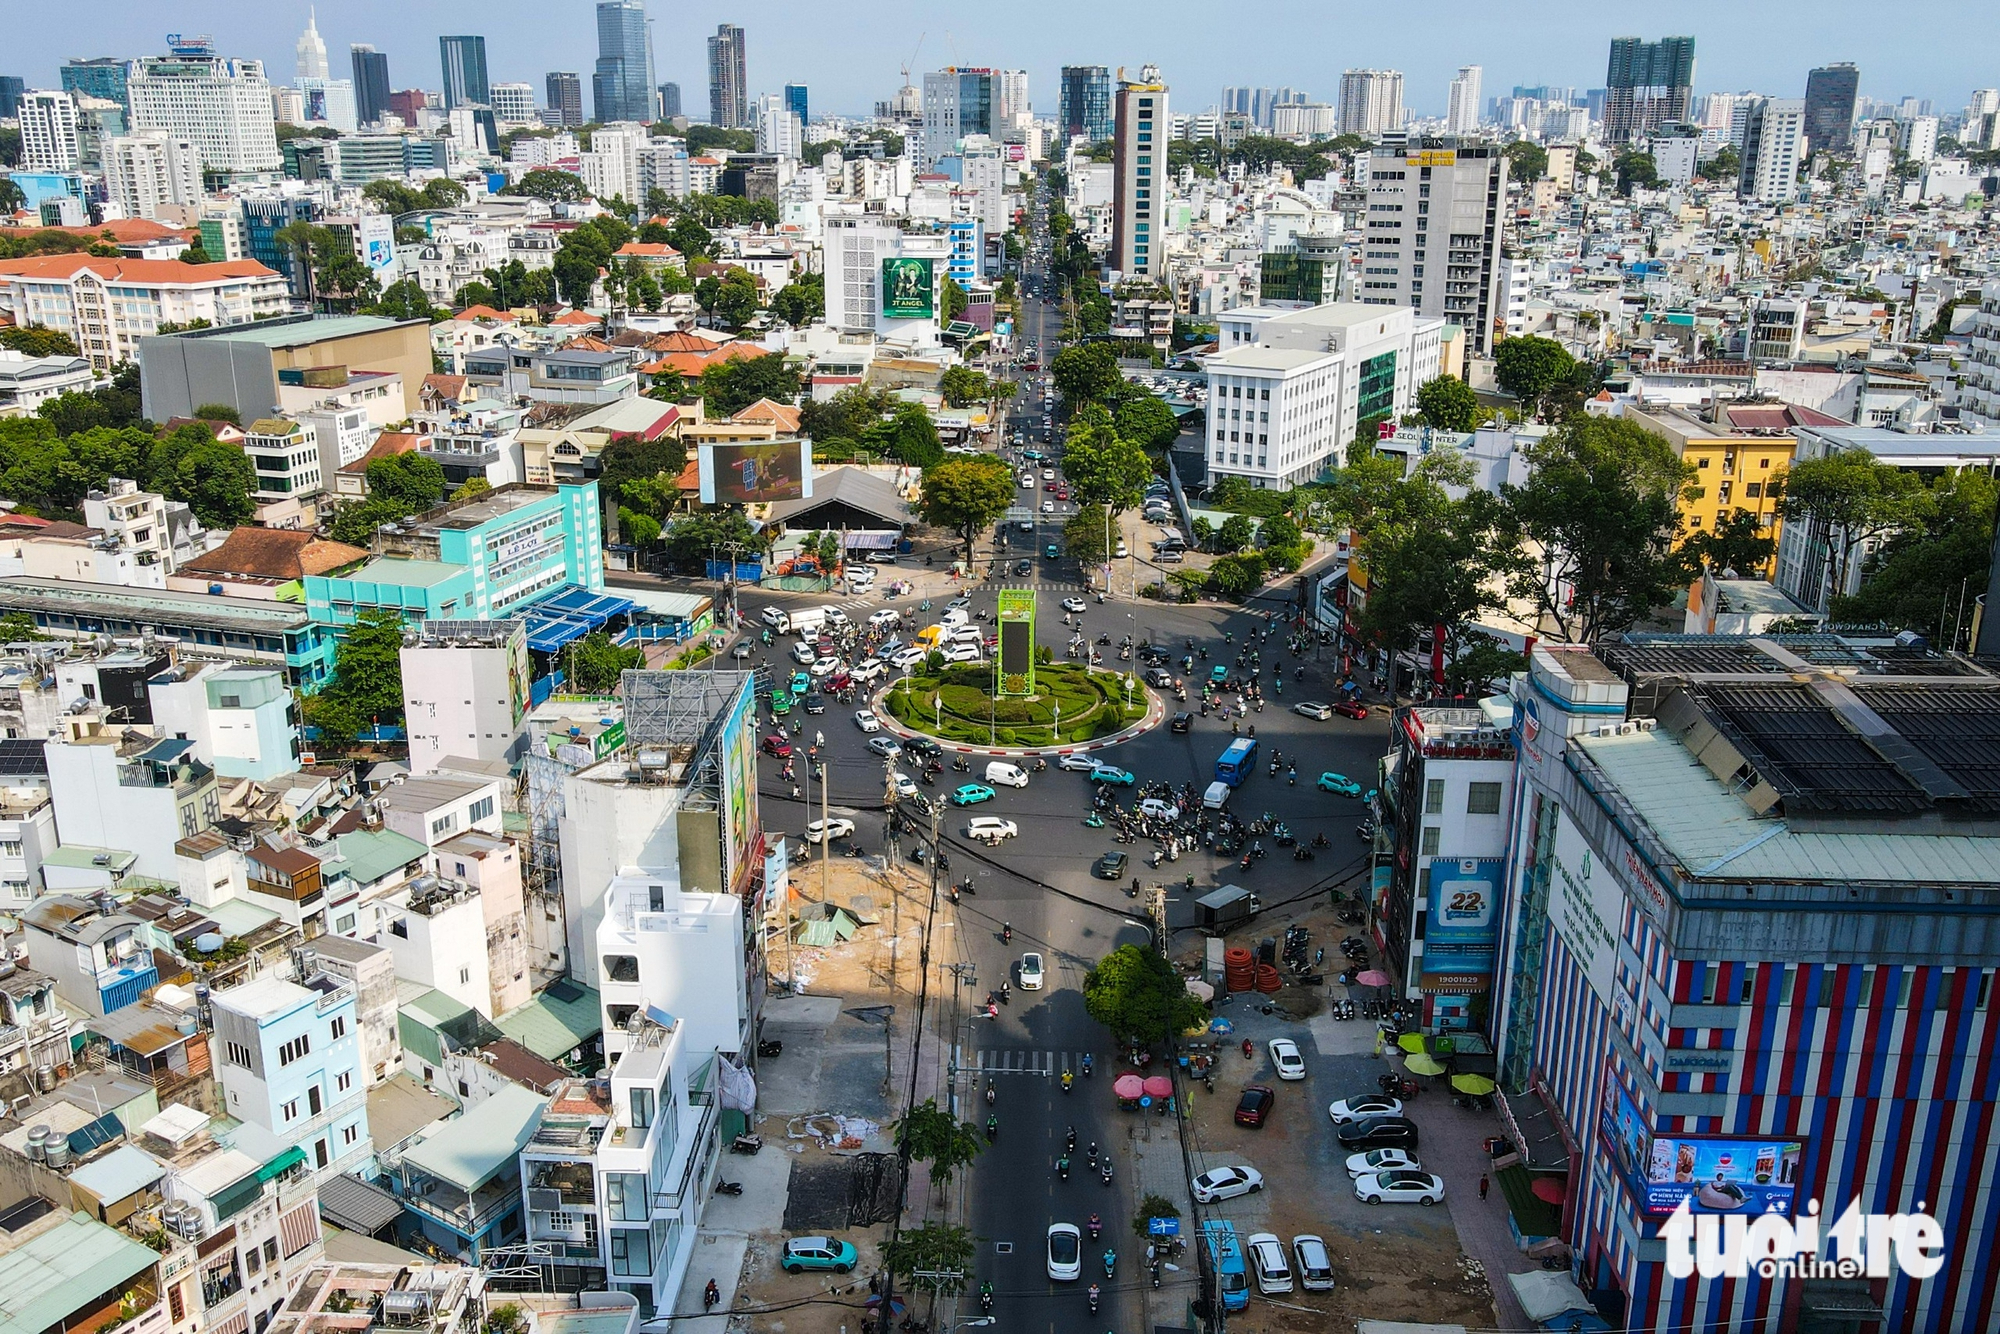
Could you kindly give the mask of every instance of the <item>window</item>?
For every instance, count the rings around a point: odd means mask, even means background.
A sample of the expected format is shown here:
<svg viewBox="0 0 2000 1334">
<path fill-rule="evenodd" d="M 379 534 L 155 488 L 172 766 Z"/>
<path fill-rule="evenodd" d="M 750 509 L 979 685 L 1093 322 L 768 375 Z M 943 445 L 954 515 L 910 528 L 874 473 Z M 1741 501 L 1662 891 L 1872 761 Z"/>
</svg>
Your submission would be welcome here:
<svg viewBox="0 0 2000 1334">
<path fill-rule="evenodd" d="M 336 1077 L 336 1091 L 345 1092 L 352 1086 L 352 1071 L 342 1071 Z"/>
<path fill-rule="evenodd" d="M 283 1104 L 281 1108 L 281 1118 L 287 1122 L 297 1118 L 298 1101 L 294 1099 Z"/>
<path fill-rule="evenodd" d="M 308 1034 L 301 1034 L 279 1048 L 279 1064 L 281 1068 L 290 1064 L 310 1052 L 310 1040 Z"/>
<path fill-rule="evenodd" d="M 330 1023 L 330 1038 L 336 1041 L 342 1038 L 346 1031 L 346 1020 L 344 1016 L 335 1016 Z"/>
<path fill-rule="evenodd" d="M 607 1212 L 612 1221 L 644 1222 L 649 1220 L 647 1177 L 642 1173 L 606 1172 L 605 1177 L 606 1201 Z"/>
<path fill-rule="evenodd" d="M 225 1040 L 225 1059 L 230 1063 L 247 1069 L 253 1066 L 250 1050 L 244 1045 L 232 1040 Z"/>
<path fill-rule="evenodd" d="M 308 1112 L 312 1115 L 318 1115 L 322 1110 L 322 1093 L 319 1085 L 315 1084 L 307 1089 Z"/>
<path fill-rule="evenodd" d="M 1441 828 L 1437 826 L 1425 826 L 1422 831 L 1420 850 L 1420 855 L 1431 856 L 1438 855 L 1441 837 Z"/>
<path fill-rule="evenodd" d="M 468 824 L 475 824 L 492 816 L 495 808 L 495 803 L 493 798 L 489 796 L 472 804 L 468 811 Z"/>
<path fill-rule="evenodd" d="M 633 1088 L 630 1094 L 631 1123 L 634 1128 L 643 1129 L 651 1125 L 655 1109 L 654 1095 L 652 1090 L 645 1088 Z"/>
<path fill-rule="evenodd" d="M 342 1144 L 352 1146 L 358 1139 L 358 1126 L 350 1125 L 342 1129 Z"/>
<path fill-rule="evenodd" d="M 1468 785 L 1468 795 L 1467 814 L 1499 814 L 1500 807 L 1502 784 L 1498 782 L 1473 782 Z"/>
<path fill-rule="evenodd" d="M 1443 779 L 1429 779 L 1426 785 L 1425 814 L 1439 814 L 1443 813 L 1444 789 L 1445 785 Z"/>
<path fill-rule="evenodd" d="M 646 1229 L 614 1228 L 610 1240 L 612 1274 L 624 1277 L 645 1277 L 651 1274 L 649 1234 Z"/>
<path fill-rule="evenodd" d="M 433 837 L 449 833 L 455 829 L 455 815 L 448 813 L 430 822 L 431 833 Z"/>
<path fill-rule="evenodd" d="M 245 1253 L 245 1265 L 248 1275 L 253 1276 L 257 1275 L 261 1268 L 258 1249 L 254 1246 Z"/>
</svg>

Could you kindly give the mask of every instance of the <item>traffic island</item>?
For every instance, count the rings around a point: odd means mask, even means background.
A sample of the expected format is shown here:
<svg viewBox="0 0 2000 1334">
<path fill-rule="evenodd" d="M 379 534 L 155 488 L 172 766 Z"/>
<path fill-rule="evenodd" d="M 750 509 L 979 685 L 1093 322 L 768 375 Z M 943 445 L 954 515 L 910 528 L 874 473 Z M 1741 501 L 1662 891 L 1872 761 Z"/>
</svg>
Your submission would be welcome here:
<svg viewBox="0 0 2000 1334">
<path fill-rule="evenodd" d="M 998 694 L 991 665 L 974 663 L 951 666 L 897 680 L 879 692 L 874 710 L 888 728 L 903 737 L 922 736 L 961 752 L 1002 756 L 1031 756 L 1093 750 L 1117 744 L 1158 726 L 1165 712 L 1156 696 L 1133 674 L 1091 669 L 1077 664 L 1046 664 L 1035 667 L 1032 693 L 1019 696 Z"/>
</svg>

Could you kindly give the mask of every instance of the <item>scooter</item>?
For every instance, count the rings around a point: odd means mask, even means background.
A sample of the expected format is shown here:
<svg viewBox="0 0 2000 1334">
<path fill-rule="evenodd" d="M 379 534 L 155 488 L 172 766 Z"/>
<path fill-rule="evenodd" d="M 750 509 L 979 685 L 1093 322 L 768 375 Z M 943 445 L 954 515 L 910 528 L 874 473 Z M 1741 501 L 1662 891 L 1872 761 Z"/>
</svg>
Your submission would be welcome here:
<svg viewBox="0 0 2000 1334">
<path fill-rule="evenodd" d="M 1092 1214 L 1088 1220 L 1087 1229 L 1088 1236 L 1093 1242 L 1099 1238 L 1102 1230 L 1102 1225 L 1098 1215 Z"/>
<path fill-rule="evenodd" d="M 761 1136 L 753 1133 L 735 1135 L 731 1144 L 731 1151 L 738 1154 L 753 1155 L 760 1151 L 763 1146 Z"/>
<path fill-rule="evenodd" d="M 715 1188 L 715 1192 L 722 1195 L 739 1196 L 743 1194 L 743 1186 L 742 1182 L 724 1181 L 717 1181 Z"/>
<path fill-rule="evenodd" d="M 1066 1155 L 1058 1159 L 1056 1166 L 1059 1180 L 1067 1181 L 1070 1170 L 1070 1160 Z"/>
<path fill-rule="evenodd" d="M 989 1314 L 993 1309 L 994 1294 L 992 1282 L 988 1281 L 980 1285 L 979 1300 L 981 1311 Z"/>
<path fill-rule="evenodd" d="M 1112 1184 L 1114 1176 L 1112 1162 L 1107 1154 L 1102 1160 L 1100 1166 L 1100 1174 L 1102 1182 L 1107 1187 Z"/>
<path fill-rule="evenodd" d="M 1091 1314 L 1096 1314 L 1099 1308 L 1100 1298 L 1100 1287 L 1096 1284 L 1092 1284 L 1088 1290 L 1088 1307 Z"/>
<path fill-rule="evenodd" d="M 1085 818 L 1083 822 L 1087 827 L 1094 828 L 1104 828 L 1105 822 L 1101 816 L 1094 812 Z"/>
<path fill-rule="evenodd" d="M 1107 1249 L 1103 1256 L 1103 1262 L 1106 1278 L 1110 1279 L 1115 1275 L 1116 1254 L 1115 1249 Z"/>
<path fill-rule="evenodd" d="M 998 1124 L 996 1115 L 990 1115 L 985 1128 L 986 1137 L 990 1143 L 997 1140 Z"/>
</svg>

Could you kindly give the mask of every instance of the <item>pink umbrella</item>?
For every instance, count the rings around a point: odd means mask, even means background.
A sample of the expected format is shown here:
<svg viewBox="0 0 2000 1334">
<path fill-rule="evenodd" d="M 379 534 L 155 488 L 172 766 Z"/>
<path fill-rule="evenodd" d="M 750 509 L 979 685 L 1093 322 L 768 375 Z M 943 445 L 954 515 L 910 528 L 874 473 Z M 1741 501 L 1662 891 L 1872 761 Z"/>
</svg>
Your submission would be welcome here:
<svg viewBox="0 0 2000 1334">
<path fill-rule="evenodd" d="M 1371 969 L 1359 974 L 1356 979 L 1357 984 L 1372 987 L 1389 986 L 1392 980 L 1388 975 L 1379 970 Z"/>
<path fill-rule="evenodd" d="M 1119 1076 L 1112 1085 L 1115 1096 L 1121 1099 L 1135 1100 L 1145 1093 L 1144 1082 L 1139 1075 L 1129 1073 Z"/>
<path fill-rule="evenodd" d="M 1162 1075 L 1156 1075 L 1145 1078 L 1143 1082 L 1143 1091 L 1145 1095 L 1157 1098 L 1170 1097 L 1174 1089 L 1170 1077 Z"/>
</svg>

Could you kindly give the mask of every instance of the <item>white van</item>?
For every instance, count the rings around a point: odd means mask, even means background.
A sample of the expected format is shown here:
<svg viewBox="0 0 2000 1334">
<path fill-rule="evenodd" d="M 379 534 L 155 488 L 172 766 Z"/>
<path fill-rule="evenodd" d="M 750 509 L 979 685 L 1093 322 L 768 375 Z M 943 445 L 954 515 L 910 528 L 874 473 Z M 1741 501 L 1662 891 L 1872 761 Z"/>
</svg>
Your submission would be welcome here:
<svg viewBox="0 0 2000 1334">
<path fill-rule="evenodd" d="M 848 566 L 845 576 L 851 587 L 860 589 L 872 586 L 877 576 L 873 567 L 863 564 Z"/>
<path fill-rule="evenodd" d="M 766 606 L 761 610 L 760 617 L 763 622 L 778 634 L 790 633 L 792 623 L 789 614 L 782 609 L 774 606 Z"/>
<path fill-rule="evenodd" d="M 995 760 L 988 763 L 985 770 L 985 782 L 990 785 L 1000 785 L 1022 788 L 1028 785 L 1029 777 L 1027 772 L 1013 763 Z"/>
<path fill-rule="evenodd" d="M 949 608 L 939 617 L 939 623 L 948 631 L 968 624 L 969 617 L 963 608 Z"/>
<path fill-rule="evenodd" d="M 1210 784 L 1205 791 L 1203 799 L 1204 808 L 1211 810 L 1219 810 L 1224 807 L 1232 790 L 1229 784 L 1218 780 Z"/>
<path fill-rule="evenodd" d="M 950 631 L 948 638 L 951 642 L 968 643 L 979 645 L 983 645 L 985 636 L 979 627 L 971 625 L 961 625 Z"/>
<path fill-rule="evenodd" d="M 826 623 L 827 619 L 824 608 L 801 609 L 789 615 L 788 631 L 803 637 L 816 634 Z"/>
</svg>

